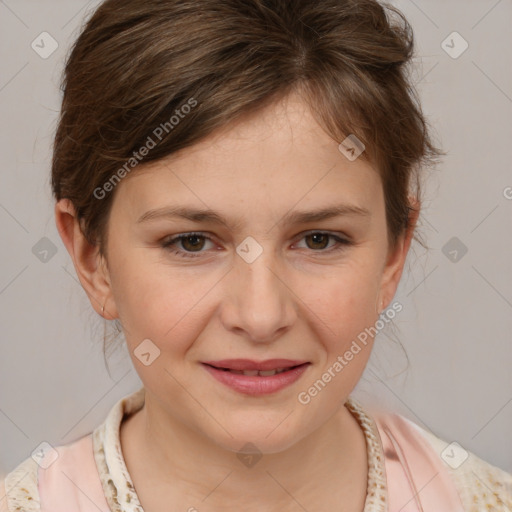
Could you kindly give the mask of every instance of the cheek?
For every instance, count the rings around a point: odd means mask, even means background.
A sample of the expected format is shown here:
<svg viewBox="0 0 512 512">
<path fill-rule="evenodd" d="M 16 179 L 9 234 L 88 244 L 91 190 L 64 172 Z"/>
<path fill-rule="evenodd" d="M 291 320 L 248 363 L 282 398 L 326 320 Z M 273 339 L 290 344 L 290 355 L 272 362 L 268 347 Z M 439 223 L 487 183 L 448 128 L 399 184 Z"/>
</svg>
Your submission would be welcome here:
<svg viewBox="0 0 512 512">
<path fill-rule="evenodd" d="M 203 309 L 205 304 L 200 299 L 206 295 L 213 284 L 188 274 L 176 272 L 161 262 L 149 262 L 127 255 L 123 262 L 116 266 L 111 276 L 113 295 L 129 347 L 133 350 L 142 340 L 149 338 L 162 350 L 180 351 L 188 346 L 195 333 L 200 332 L 205 317 Z"/>
<path fill-rule="evenodd" d="M 316 322 L 321 332 L 317 333 L 318 339 L 323 343 L 324 355 L 320 362 L 318 378 L 328 384 L 328 391 L 324 395 L 322 404 L 337 403 L 336 396 L 346 396 L 348 390 L 352 390 L 359 380 L 370 357 L 373 344 L 374 325 L 378 315 L 375 311 L 376 286 L 372 283 L 366 283 L 353 273 L 350 278 L 345 279 L 339 285 L 331 284 L 324 294 L 319 294 L 312 302 L 317 304 L 313 310 L 316 316 L 322 319 L 322 323 Z"/>
<path fill-rule="evenodd" d="M 368 267 L 352 265 L 333 273 L 330 277 L 319 282 L 314 283 L 307 279 L 302 285 L 297 284 L 297 289 L 301 288 L 302 292 L 298 293 L 312 312 L 316 313 L 318 318 L 325 326 L 330 328 L 329 332 L 340 340 L 352 335 L 365 328 L 369 323 L 373 323 L 376 318 L 376 304 L 378 292 L 378 279 Z"/>
<path fill-rule="evenodd" d="M 330 279 L 323 280 L 322 285 L 314 286 L 310 283 L 302 289 L 302 296 L 307 306 L 306 312 L 316 331 L 315 335 L 323 347 L 323 355 L 320 359 L 317 378 L 330 383 L 320 402 L 326 404 L 332 399 L 336 403 L 336 396 L 340 396 L 356 385 L 370 357 L 373 344 L 374 326 L 378 316 L 375 307 L 378 290 L 378 280 L 371 264 L 365 265 L 362 259 L 358 259 L 357 264 L 349 265 L 332 275 Z"/>
</svg>

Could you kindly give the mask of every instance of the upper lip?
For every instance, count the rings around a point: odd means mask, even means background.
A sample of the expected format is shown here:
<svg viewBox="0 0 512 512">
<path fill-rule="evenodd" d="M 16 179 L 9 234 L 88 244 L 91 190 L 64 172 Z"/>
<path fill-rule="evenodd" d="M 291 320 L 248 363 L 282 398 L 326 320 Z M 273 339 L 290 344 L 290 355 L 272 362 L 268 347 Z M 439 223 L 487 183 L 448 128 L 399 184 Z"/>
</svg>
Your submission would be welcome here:
<svg viewBox="0 0 512 512">
<path fill-rule="evenodd" d="M 270 359 L 262 361 L 256 361 L 248 359 L 224 359 L 226 360 L 206 361 L 202 363 L 219 368 L 223 368 L 235 370 L 257 370 L 262 371 L 293 367 L 303 364 L 308 363 L 308 361 L 301 360 L 279 359 Z"/>
</svg>

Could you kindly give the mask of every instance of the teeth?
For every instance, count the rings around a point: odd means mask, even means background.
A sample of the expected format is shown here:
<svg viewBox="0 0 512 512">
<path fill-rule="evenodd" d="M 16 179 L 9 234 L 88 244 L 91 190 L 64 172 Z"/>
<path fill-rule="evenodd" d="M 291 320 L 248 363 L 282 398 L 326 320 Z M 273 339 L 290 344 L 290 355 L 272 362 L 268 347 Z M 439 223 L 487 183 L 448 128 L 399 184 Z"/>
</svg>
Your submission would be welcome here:
<svg viewBox="0 0 512 512">
<path fill-rule="evenodd" d="M 257 371 L 259 370 L 245 370 L 240 372 L 243 373 L 241 374 L 248 376 L 257 376 L 259 372 Z"/>
<path fill-rule="evenodd" d="M 252 370 L 227 370 L 237 374 L 242 374 L 246 376 L 272 376 L 283 372 L 288 370 L 288 368 L 280 368 L 282 369 L 277 369 L 264 371 Z"/>
<path fill-rule="evenodd" d="M 258 374 L 260 376 L 271 376 L 283 371 L 285 370 L 283 370 L 275 369 L 277 370 L 259 371 Z"/>
</svg>

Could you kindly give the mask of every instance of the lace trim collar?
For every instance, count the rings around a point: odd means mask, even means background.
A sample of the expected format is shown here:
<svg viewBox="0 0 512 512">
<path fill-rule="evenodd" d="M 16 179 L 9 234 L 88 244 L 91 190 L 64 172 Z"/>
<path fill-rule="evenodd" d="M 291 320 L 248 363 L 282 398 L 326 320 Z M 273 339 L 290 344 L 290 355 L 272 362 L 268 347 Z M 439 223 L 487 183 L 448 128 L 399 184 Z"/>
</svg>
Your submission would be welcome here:
<svg viewBox="0 0 512 512">
<path fill-rule="evenodd" d="M 92 434 L 94 455 L 103 488 L 107 502 L 112 512 L 144 512 L 137 495 L 122 454 L 119 434 L 121 423 L 124 417 L 133 413 L 142 408 L 145 398 L 145 390 L 143 386 L 137 391 L 119 400 L 113 407 L 102 424 L 95 429 Z M 350 397 L 345 405 L 358 422 L 365 436 L 367 449 L 368 469 L 367 495 L 363 512 L 387 512 L 388 505 L 384 456 L 381 442 L 377 427 L 373 419 L 367 414 L 356 400 Z"/>
</svg>

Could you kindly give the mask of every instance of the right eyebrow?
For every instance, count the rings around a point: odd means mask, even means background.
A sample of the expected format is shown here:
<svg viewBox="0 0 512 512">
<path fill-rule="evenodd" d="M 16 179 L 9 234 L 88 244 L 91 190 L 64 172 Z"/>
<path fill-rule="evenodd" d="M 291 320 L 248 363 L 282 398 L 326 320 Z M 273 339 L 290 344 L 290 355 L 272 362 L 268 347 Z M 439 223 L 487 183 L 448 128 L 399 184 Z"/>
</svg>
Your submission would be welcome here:
<svg viewBox="0 0 512 512">
<path fill-rule="evenodd" d="M 167 206 L 161 208 L 153 209 L 146 212 L 138 218 L 137 223 L 140 223 L 163 218 L 168 219 L 181 218 L 195 222 L 208 222 L 225 225 L 232 229 L 234 229 L 242 224 L 241 219 L 237 219 L 233 222 L 227 221 L 221 214 L 210 209 L 204 209 L 182 206 Z M 295 211 L 293 210 L 285 215 L 282 219 L 284 225 L 312 223 L 340 216 L 358 216 L 367 217 L 371 216 L 371 212 L 367 209 L 357 205 L 343 203 L 313 210 Z"/>
</svg>

